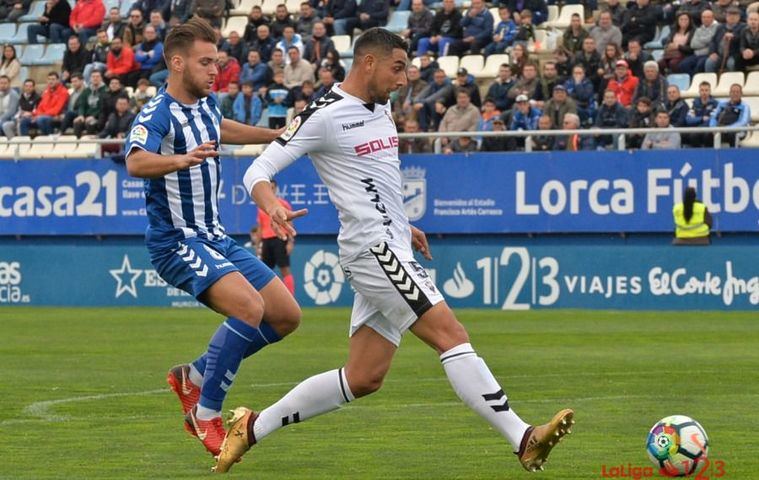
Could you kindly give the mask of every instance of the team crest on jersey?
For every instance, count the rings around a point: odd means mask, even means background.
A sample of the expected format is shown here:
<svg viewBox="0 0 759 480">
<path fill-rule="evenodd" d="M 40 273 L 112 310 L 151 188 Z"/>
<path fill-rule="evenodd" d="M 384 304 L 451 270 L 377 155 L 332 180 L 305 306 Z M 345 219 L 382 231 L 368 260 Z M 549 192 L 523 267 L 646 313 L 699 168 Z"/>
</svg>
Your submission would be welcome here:
<svg viewBox="0 0 759 480">
<path fill-rule="evenodd" d="M 132 142 L 140 143 L 144 145 L 146 143 L 148 136 L 148 130 L 142 125 L 137 125 L 132 128 L 130 134 L 130 138 Z"/>
<path fill-rule="evenodd" d="M 426 211 L 426 170 L 419 167 L 410 167 L 402 169 L 403 183 L 403 195 L 405 212 L 410 222 L 416 221 L 423 217 Z"/>
</svg>

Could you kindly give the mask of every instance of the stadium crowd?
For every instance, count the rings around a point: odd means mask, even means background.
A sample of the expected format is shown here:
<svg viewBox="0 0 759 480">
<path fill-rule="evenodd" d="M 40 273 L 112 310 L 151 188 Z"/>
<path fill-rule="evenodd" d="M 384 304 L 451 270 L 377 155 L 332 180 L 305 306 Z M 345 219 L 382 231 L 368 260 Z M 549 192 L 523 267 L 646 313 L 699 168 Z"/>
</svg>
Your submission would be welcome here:
<svg viewBox="0 0 759 480">
<path fill-rule="evenodd" d="M 729 86 L 729 98 L 714 99 L 711 81 L 700 81 L 696 98 L 687 103 L 681 92 L 703 73 L 743 72 L 759 68 L 759 4 L 740 0 L 690 0 L 659 2 L 648 0 L 565 1 L 560 6 L 578 5 L 565 26 L 549 20 L 549 10 L 556 2 L 541 0 L 503 0 L 489 8 L 483 0 L 472 0 L 466 7 L 454 0 L 309 0 L 301 2 L 296 15 L 284 4 L 275 5 L 273 16 L 266 15 L 261 4 L 253 3 L 246 21 L 237 31 L 228 27 L 229 10 L 240 7 L 221 0 L 139 0 L 125 9 L 116 1 L 89 0 L 46 0 L 43 14 L 27 29 L 28 43 L 66 43 L 60 70 L 50 71 L 44 87 L 21 75 L 22 67 L 13 44 L 5 44 L 0 65 L 0 125 L 5 136 L 60 133 L 108 138 L 124 138 L 135 115 L 168 77 L 161 44 L 168 30 L 195 14 L 208 19 L 217 31 L 220 69 L 212 89 L 218 93 L 223 116 L 248 124 L 278 128 L 345 77 L 350 61 L 350 50 L 339 51 L 332 37 L 387 24 L 394 13 L 407 20 L 395 30 L 409 40 L 414 63 L 408 70 L 408 84 L 393 97 L 393 112 L 400 131 L 478 131 L 650 127 L 662 129 L 662 133 L 625 137 L 627 148 L 659 149 L 712 146 L 711 134 L 679 134 L 666 131 L 671 126 L 747 126 L 751 120 L 750 107 L 743 97 L 743 81 Z M 523 149 L 524 138 L 476 136 L 430 140 L 406 138 L 399 143 L 402 153 L 494 151 Z M 617 135 L 597 134 L 563 136 L 535 135 L 530 138 L 532 150 L 580 150 L 616 148 Z M 471 56 L 502 58 L 495 78 L 478 78 L 462 66 L 453 72 L 440 68 L 443 58 Z M 30 0 L 0 0 L 0 22 L 16 22 L 30 11 Z M 731 134 L 722 138 L 736 146 L 745 134 Z"/>
</svg>

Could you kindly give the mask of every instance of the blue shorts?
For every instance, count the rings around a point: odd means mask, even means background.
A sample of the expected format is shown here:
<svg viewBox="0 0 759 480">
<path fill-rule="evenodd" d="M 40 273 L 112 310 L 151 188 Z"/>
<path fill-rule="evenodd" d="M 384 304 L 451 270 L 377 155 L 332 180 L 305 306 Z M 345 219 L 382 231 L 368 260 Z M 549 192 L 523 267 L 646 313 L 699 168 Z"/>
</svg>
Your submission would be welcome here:
<svg viewBox="0 0 759 480">
<path fill-rule="evenodd" d="M 212 241 L 202 238 L 194 237 L 182 240 L 172 249 L 159 252 L 151 252 L 151 262 L 160 276 L 169 284 L 183 290 L 197 298 L 207 289 L 225 275 L 238 270 L 258 292 L 275 277 L 275 273 L 249 251 L 237 245 L 235 241 L 228 237 L 218 241 Z"/>
</svg>

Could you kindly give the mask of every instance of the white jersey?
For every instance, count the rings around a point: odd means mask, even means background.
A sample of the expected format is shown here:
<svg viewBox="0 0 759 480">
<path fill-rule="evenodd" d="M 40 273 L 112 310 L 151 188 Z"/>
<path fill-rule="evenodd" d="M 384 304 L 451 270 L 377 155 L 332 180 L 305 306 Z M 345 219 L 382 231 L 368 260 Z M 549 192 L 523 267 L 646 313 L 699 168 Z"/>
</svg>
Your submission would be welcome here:
<svg viewBox="0 0 759 480">
<path fill-rule="evenodd" d="M 276 139 L 254 162 L 245 174 L 244 183 L 248 193 L 260 181 L 270 180 L 280 171 L 303 155 L 308 154 L 323 182 L 327 185 L 331 201 L 337 208 L 341 226 L 338 240 L 341 262 L 349 262 L 368 249 L 384 241 L 397 251 L 410 251 L 411 240 L 410 227 L 403 203 L 397 130 L 391 115 L 390 105 L 368 104 L 344 91 L 336 84 L 329 93 L 312 103 L 292 121 L 282 136 Z"/>
</svg>

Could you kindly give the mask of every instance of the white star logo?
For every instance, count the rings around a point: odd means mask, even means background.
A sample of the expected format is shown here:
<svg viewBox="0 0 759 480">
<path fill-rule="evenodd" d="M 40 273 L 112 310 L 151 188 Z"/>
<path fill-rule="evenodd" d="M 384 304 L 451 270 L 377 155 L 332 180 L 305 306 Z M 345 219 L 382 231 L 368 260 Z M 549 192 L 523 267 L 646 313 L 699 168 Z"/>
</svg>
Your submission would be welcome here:
<svg viewBox="0 0 759 480">
<path fill-rule="evenodd" d="M 130 293 L 134 298 L 138 297 L 136 285 L 135 283 L 138 277 L 142 274 L 143 270 L 141 269 L 132 269 L 128 255 L 124 255 L 122 264 L 120 269 L 112 269 L 108 271 L 115 280 L 116 278 L 117 284 L 115 298 L 120 297 L 125 292 Z M 123 277 L 126 274 L 130 277 L 126 282 Z"/>
</svg>

